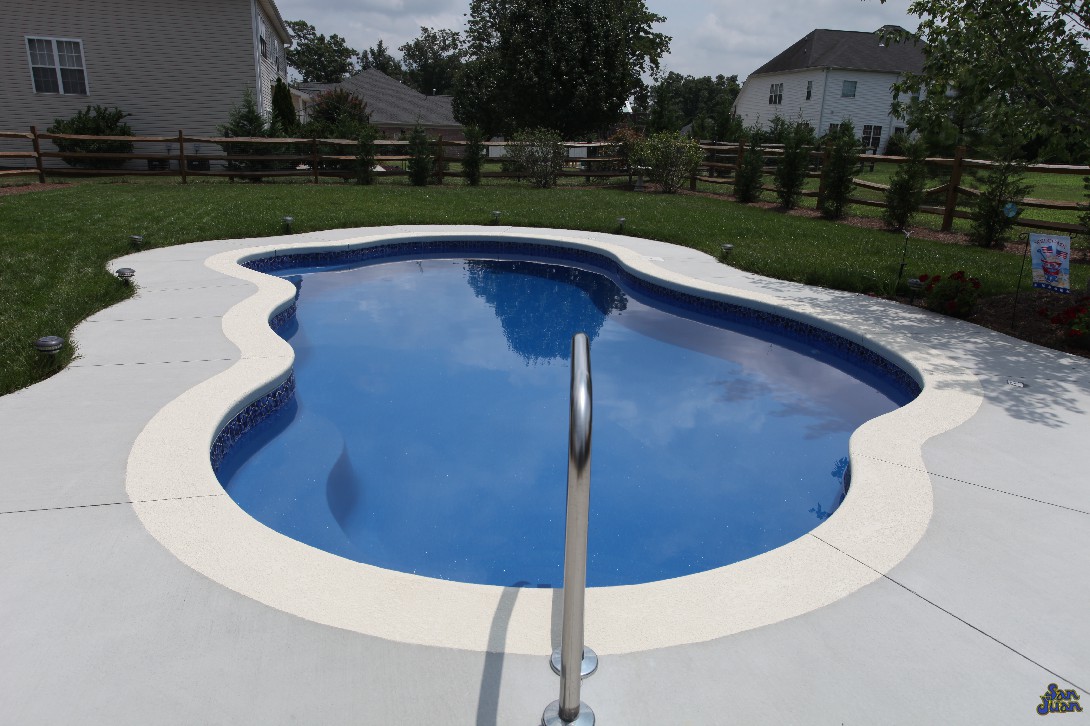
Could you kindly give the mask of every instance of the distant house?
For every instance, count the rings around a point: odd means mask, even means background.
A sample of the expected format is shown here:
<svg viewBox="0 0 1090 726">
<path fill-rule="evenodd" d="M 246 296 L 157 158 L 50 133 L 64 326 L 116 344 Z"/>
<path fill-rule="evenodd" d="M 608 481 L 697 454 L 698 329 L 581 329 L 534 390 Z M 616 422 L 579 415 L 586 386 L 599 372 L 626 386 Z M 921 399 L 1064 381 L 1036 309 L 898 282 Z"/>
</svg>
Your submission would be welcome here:
<svg viewBox="0 0 1090 726">
<path fill-rule="evenodd" d="M 184 3 L 146 0 L 2 0 L 0 12 L 0 130 L 26 132 L 34 124 L 42 133 L 57 118 L 67 118 L 89 105 L 115 106 L 130 114 L 126 121 L 137 135 L 176 135 L 180 129 L 191 135 L 213 135 L 249 89 L 261 108 L 271 110 L 271 88 L 277 77 L 287 78 L 286 48 L 291 38 L 273 0 L 188 0 Z"/>
<path fill-rule="evenodd" d="M 308 106 L 318 94 L 338 88 L 349 91 L 364 100 L 371 115 L 370 120 L 386 138 L 398 138 L 409 133 L 416 124 L 422 126 L 430 136 L 443 136 L 445 140 L 464 140 L 463 127 L 454 119 L 451 96 L 427 96 L 395 80 L 375 69 L 365 69 L 339 83 L 300 83 L 295 88 L 306 96 L 296 100 L 301 121 L 306 119 Z"/>
<path fill-rule="evenodd" d="M 832 127 L 850 119 L 864 146 L 879 153 L 884 151 L 890 135 L 904 132 L 904 122 L 891 115 L 890 110 L 894 98 L 891 87 L 904 73 L 922 71 L 924 57 L 922 45 L 910 42 L 886 44 L 877 33 L 818 29 L 813 31 L 752 73 L 745 81 L 734 107 L 747 126 L 759 122 L 765 129 L 775 116 L 790 121 L 800 120 L 811 125 L 820 137 Z"/>
</svg>

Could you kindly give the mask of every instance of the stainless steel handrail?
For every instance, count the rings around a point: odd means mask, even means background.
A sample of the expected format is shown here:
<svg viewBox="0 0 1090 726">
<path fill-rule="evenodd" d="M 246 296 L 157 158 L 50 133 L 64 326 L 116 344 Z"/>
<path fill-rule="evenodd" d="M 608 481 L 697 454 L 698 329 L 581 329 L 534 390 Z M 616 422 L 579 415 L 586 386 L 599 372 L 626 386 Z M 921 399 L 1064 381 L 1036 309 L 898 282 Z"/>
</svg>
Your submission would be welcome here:
<svg viewBox="0 0 1090 726">
<path fill-rule="evenodd" d="M 592 392 L 588 337 L 580 332 L 572 337 L 572 356 L 569 425 L 568 478 L 567 494 L 563 599 L 563 620 L 560 652 L 553 655 L 554 670 L 559 659 L 560 699 L 547 707 L 542 722 L 546 726 L 557 724 L 590 725 L 594 723 L 594 714 L 588 706 L 580 701 L 581 679 L 593 672 L 597 665 L 597 657 L 590 649 L 584 647 L 584 611 L 589 513 L 592 423 Z"/>
</svg>

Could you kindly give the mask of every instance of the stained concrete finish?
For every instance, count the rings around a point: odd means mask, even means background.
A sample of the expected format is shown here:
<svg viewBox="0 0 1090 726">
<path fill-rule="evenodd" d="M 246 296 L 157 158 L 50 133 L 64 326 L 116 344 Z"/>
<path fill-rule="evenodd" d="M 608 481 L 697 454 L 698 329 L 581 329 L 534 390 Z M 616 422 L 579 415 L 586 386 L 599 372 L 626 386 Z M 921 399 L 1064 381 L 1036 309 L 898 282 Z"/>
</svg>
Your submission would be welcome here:
<svg viewBox="0 0 1090 726">
<path fill-rule="evenodd" d="M 194 500 L 130 501 L 125 470 L 134 444 L 152 421 L 178 397 L 237 366 L 244 355 L 224 332 L 219 320 L 257 293 L 257 286 L 204 265 L 212 254 L 258 246 L 391 234 L 520 232 L 503 227 L 336 230 L 282 239 L 216 241 L 140 253 L 111 263 L 136 268 L 141 294 L 84 322 L 75 333 L 84 357 L 43 383 L 0 399 L 0 582 L 0 689 L 5 723 L 256 723 L 534 724 L 559 687 L 544 658 L 507 649 L 525 599 L 541 592 L 498 588 L 481 648 L 463 649 L 414 644 L 317 623 L 255 600 L 196 572 L 147 531 L 137 509 L 193 509 Z M 909 406 L 892 416 L 908 440 L 924 440 L 922 449 L 889 439 L 887 425 L 859 431 L 852 443 L 853 467 L 867 468 L 876 481 L 897 481 L 907 469 L 931 483 L 926 525 L 903 555 L 868 548 L 885 534 L 845 526 L 820 529 L 807 538 L 809 549 L 828 549 L 828 580 L 864 581 L 830 602 L 764 626 L 744 628 L 725 637 L 609 655 L 582 693 L 603 724 L 837 723 L 1017 723 L 1031 720 L 1049 682 L 1084 693 L 1090 686 L 1090 634 L 1081 626 L 1089 599 L 1090 505 L 1086 482 L 1090 363 L 949 319 L 872 299 L 810 288 L 739 272 L 690 249 L 608 235 L 562 232 L 569 237 L 624 247 L 678 280 L 693 278 L 822 315 L 929 371 L 928 383 L 956 407 L 973 400 L 972 413 L 947 430 L 933 423 L 943 413 Z M 541 628 L 554 643 L 558 622 L 557 595 L 548 592 Z M 710 621 L 735 606 L 727 592 L 706 605 Z M 193 492 L 215 508 L 231 503 L 221 491 Z"/>
</svg>

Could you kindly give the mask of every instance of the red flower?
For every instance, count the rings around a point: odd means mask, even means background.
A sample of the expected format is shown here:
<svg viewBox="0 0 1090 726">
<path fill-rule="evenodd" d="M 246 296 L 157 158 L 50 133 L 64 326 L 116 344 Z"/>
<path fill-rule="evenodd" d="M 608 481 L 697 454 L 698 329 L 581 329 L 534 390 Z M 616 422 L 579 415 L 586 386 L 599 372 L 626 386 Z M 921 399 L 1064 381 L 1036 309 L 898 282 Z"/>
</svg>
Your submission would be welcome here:
<svg viewBox="0 0 1090 726">
<path fill-rule="evenodd" d="M 922 283 L 926 283 L 929 279 L 929 275 L 925 274 L 921 274 L 918 279 Z"/>
<path fill-rule="evenodd" d="M 957 310 L 957 304 L 955 300 L 951 300 L 946 303 L 945 307 L 947 311 L 951 313 Z"/>
<path fill-rule="evenodd" d="M 980 289 L 981 285 L 980 281 L 974 278 L 971 280 L 971 284 L 974 289 Z"/>
</svg>

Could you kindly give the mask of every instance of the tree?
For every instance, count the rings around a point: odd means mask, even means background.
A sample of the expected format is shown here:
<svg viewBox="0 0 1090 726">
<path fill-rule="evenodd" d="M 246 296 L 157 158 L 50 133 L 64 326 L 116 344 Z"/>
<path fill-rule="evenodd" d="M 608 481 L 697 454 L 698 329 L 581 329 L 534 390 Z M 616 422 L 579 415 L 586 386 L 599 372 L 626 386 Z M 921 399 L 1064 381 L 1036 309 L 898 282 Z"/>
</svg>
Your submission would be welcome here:
<svg viewBox="0 0 1090 726">
<path fill-rule="evenodd" d="M 360 69 L 375 69 L 396 80 L 401 80 L 403 73 L 402 67 L 399 61 L 391 56 L 383 41 L 379 39 L 377 45 L 366 50 L 359 54 Z"/>
<path fill-rule="evenodd" d="M 245 89 L 241 103 L 230 110 L 227 123 L 218 126 L 219 133 L 226 138 L 248 138 L 269 137 L 271 130 L 268 123 L 257 107 L 252 90 Z M 224 153 L 233 156 L 257 156 L 269 154 L 268 148 L 261 144 L 229 143 L 221 143 Z M 271 162 L 262 160 L 249 161 L 231 160 L 227 163 L 228 171 L 253 172 L 271 168 Z M 251 182 L 261 182 L 261 177 L 250 177 Z"/>
<path fill-rule="evenodd" d="M 298 120 L 291 97 L 290 91 L 282 79 L 278 77 L 273 87 L 272 100 L 272 124 L 280 131 L 286 134 L 292 133 L 298 125 Z"/>
<path fill-rule="evenodd" d="M 902 153 L 908 160 L 900 165 L 890 181 L 889 187 L 885 194 L 887 207 L 883 214 L 883 219 L 891 228 L 904 230 L 920 207 L 924 198 L 923 190 L 927 177 L 927 171 L 925 162 L 927 149 L 921 140 L 910 137 L 903 145 Z"/>
<path fill-rule="evenodd" d="M 821 203 L 821 212 L 826 218 L 837 219 L 842 217 L 848 205 L 848 200 L 854 187 L 854 178 L 861 168 L 859 159 L 860 147 L 852 122 L 848 120 L 841 123 L 835 132 L 829 133 L 826 137 L 826 159 L 822 170 L 824 187 L 824 193 Z"/>
<path fill-rule="evenodd" d="M 315 27 L 301 20 L 286 22 L 293 39 L 293 45 L 286 50 L 287 63 L 298 72 L 304 82 L 337 83 L 355 71 L 354 58 L 358 55 L 357 51 L 346 44 L 345 39 L 335 33 L 328 38 L 324 35 L 317 34 Z"/>
<path fill-rule="evenodd" d="M 425 131 L 420 125 L 415 125 L 410 135 L 408 149 L 409 158 L 408 163 L 408 172 L 410 183 L 415 186 L 426 186 L 434 165 L 434 157 L 431 150 L 430 142 Z"/>
<path fill-rule="evenodd" d="M 690 122 L 694 125 L 694 137 L 728 139 L 728 129 L 734 129 L 731 109 L 740 91 L 737 76 L 717 75 L 714 79 L 710 76 L 696 77 L 669 72 L 649 89 L 648 127 L 649 131 L 677 131 Z"/>
<path fill-rule="evenodd" d="M 809 145 L 813 143 L 813 133 L 807 125 L 800 121 L 790 125 L 783 140 L 783 148 L 773 176 L 776 195 L 784 209 L 792 209 L 797 205 L 802 193 L 808 171 L 810 150 Z"/>
<path fill-rule="evenodd" d="M 402 53 L 403 79 L 406 84 L 418 91 L 427 95 L 448 95 L 453 92 L 456 75 L 462 66 L 465 55 L 465 47 L 460 33 L 445 29 L 435 30 L 421 26 L 419 37 L 399 47 Z"/>
<path fill-rule="evenodd" d="M 647 10 L 644 0 L 472 0 L 467 32 L 467 60 L 455 84 L 454 111 L 460 123 L 479 125 L 487 135 L 508 134 L 522 127 L 545 126 L 559 131 L 565 138 L 572 139 L 599 132 L 618 119 L 626 101 L 643 85 L 641 77 L 645 72 L 657 72 L 660 58 L 668 51 L 670 38 L 653 30 L 653 25 L 666 19 Z"/>
<path fill-rule="evenodd" d="M 307 137 L 318 138 L 357 139 L 369 125 L 370 114 L 363 99 L 342 88 L 336 88 L 316 94 L 308 110 L 310 119 L 299 131 Z"/>
<path fill-rule="evenodd" d="M 1077 149 L 1076 155 L 1085 160 L 1090 141 L 1090 5 L 1084 0 L 914 0 L 908 11 L 922 17 L 916 37 L 926 43 L 923 72 L 906 76 L 894 88 L 905 97 L 927 91 L 918 102 L 897 102 L 895 112 L 908 115 L 911 127 L 920 129 L 934 151 L 936 136 L 957 143 L 973 144 L 998 134 L 1021 144 L 1036 137 L 1064 134 Z M 890 39 L 913 40 L 913 35 L 895 28 L 885 32 Z"/>
<path fill-rule="evenodd" d="M 466 183 L 473 186 L 479 186 L 481 179 L 482 162 L 486 149 L 482 132 L 476 126 L 467 126 L 464 130 L 466 144 L 463 150 L 462 166 Z"/>
</svg>

